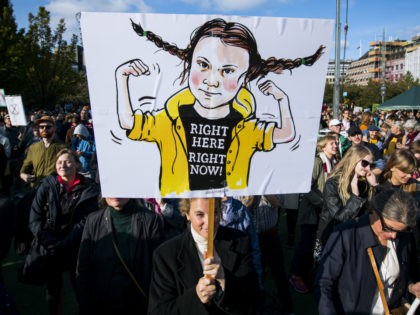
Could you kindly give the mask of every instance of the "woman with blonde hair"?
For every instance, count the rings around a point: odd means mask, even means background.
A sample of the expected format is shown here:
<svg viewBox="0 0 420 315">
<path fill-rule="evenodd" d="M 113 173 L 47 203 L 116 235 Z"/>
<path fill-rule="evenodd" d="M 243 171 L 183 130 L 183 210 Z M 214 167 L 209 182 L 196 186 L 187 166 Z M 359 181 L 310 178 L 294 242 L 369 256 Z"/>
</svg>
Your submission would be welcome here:
<svg viewBox="0 0 420 315">
<path fill-rule="evenodd" d="M 189 224 L 184 233 L 163 243 L 154 253 L 152 277 L 149 294 L 149 304 L 148 313 L 153 315 L 164 314 L 253 314 L 258 290 L 258 281 L 252 262 L 252 255 L 248 236 L 243 232 L 225 227 L 219 225 L 221 213 L 221 199 L 215 198 L 214 223 L 215 232 L 213 257 L 207 257 L 209 225 L 208 217 L 210 204 L 208 198 L 181 199 L 180 206 L 180 212 L 187 217 Z"/>
<path fill-rule="evenodd" d="M 323 204 L 317 231 L 317 237 L 314 254 L 317 259 L 319 258 L 323 247 L 328 239 L 335 226 L 349 219 L 359 216 L 365 212 L 365 205 L 367 200 L 372 196 L 373 188 L 378 185 L 375 175 L 371 171 L 371 167 L 374 159 L 371 151 L 366 147 L 362 145 L 353 145 L 347 152 L 343 158 L 335 167 L 331 175 L 328 179 L 325 184 L 323 195 Z"/>
<path fill-rule="evenodd" d="M 379 182 L 381 185 L 381 187 L 388 187 L 399 188 L 407 192 L 412 194 L 418 205 L 420 198 L 419 193 L 420 189 L 419 184 L 413 177 L 413 175 L 417 170 L 417 160 L 414 154 L 409 150 L 405 149 L 401 149 L 395 151 L 390 157 L 386 164 L 383 172 L 379 178 Z"/>
</svg>

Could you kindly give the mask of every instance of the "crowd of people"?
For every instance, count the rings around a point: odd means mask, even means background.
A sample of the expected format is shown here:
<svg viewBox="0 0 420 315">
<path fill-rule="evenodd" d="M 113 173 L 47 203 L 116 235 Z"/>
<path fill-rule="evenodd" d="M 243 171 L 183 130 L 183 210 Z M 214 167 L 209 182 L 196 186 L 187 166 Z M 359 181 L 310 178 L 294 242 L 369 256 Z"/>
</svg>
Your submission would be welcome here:
<svg viewBox="0 0 420 315">
<path fill-rule="evenodd" d="M 34 112 L 28 115 L 28 126 L 13 127 L 7 112 L 0 112 L 0 262 L 6 258 L 11 247 L 27 261 L 35 246 L 42 247 L 48 272 L 40 277 L 50 314 L 62 314 L 63 273 L 69 273 L 79 314 L 293 314 L 292 290 L 302 294 L 313 293 L 319 314 L 387 314 L 388 310 L 399 309 L 420 295 L 418 260 L 420 246 L 418 208 L 420 197 L 418 162 L 420 158 L 420 114 L 412 112 L 353 112 L 352 107 L 341 107 L 339 118 L 332 118 L 324 107 L 316 150 L 310 191 L 302 194 L 251 196 L 214 198 L 214 202 L 207 198 L 179 199 L 102 197 L 100 191 L 100 176 L 97 168 L 94 132 L 89 105 L 66 113 Z M 290 270 L 286 270 L 279 230 L 280 208 L 287 214 L 288 246 L 294 250 Z M 209 208 L 214 206 L 215 231 L 213 255 L 208 257 Z M 8 304 L 10 314 L 18 314 L 19 305 Z M 0 293 L 6 289 L 0 267 Z M 23 265 L 21 281 L 25 281 Z"/>
</svg>

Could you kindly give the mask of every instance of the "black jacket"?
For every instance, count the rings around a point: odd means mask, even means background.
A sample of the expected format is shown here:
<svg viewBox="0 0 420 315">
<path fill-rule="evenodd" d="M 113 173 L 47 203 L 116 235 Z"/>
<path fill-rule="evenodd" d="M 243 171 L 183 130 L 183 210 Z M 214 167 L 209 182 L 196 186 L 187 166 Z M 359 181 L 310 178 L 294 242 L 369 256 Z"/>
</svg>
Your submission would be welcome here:
<svg viewBox="0 0 420 315">
<path fill-rule="evenodd" d="M 372 247 L 378 269 L 385 254 L 376 238 L 370 226 L 369 215 L 367 214 L 340 225 L 330 237 L 326 245 L 320 262 L 318 266 L 315 288 L 315 296 L 318 303 L 318 312 L 323 315 L 336 314 L 370 314 L 374 296 L 377 289 L 377 284 L 366 248 Z M 418 280 L 416 261 L 416 251 L 413 236 L 409 233 L 400 233 L 396 240 L 396 248 L 400 271 L 400 275 L 396 282 L 388 303 L 390 310 L 400 305 L 401 299 L 407 292 L 408 284 Z"/>
<path fill-rule="evenodd" d="M 76 256 L 80 242 L 85 222 L 87 215 L 98 209 L 98 203 L 99 187 L 95 182 L 82 176 L 80 184 L 76 185 L 73 190 L 72 196 L 73 199 L 71 208 L 72 214 L 71 222 L 67 222 L 63 219 L 62 198 L 63 188 L 57 179 L 57 175 L 50 175 L 43 179 L 36 192 L 31 208 L 29 222 L 29 228 L 35 237 L 36 236 L 44 246 L 53 245 L 67 251 L 73 251 Z M 62 226 L 70 223 L 70 229 L 63 236 Z"/>
<path fill-rule="evenodd" d="M 76 276 L 78 301 L 81 315 L 88 314 L 111 314 L 111 302 L 114 291 L 123 288 L 112 288 L 112 280 L 115 275 L 114 268 L 120 261 L 113 246 L 113 229 L 110 214 L 111 209 L 109 207 L 104 210 L 100 210 L 88 216 L 83 233 L 78 260 Z M 155 248 L 161 243 L 162 237 L 161 221 L 157 215 L 131 202 L 125 206 L 133 207 L 134 211 L 131 220 L 131 236 L 129 244 L 130 259 L 125 262 L 146 294 L 149 288 L 152 265 L 152 254 Z M 145 313 L 147 306 L 145 299 L 133 284 L 129 293 L 136 296 L 142 312 L 137 309 L 132 305 L 127 305 L 127 309 L 141 314 Z M 130 277 L 124 272 L 123 276 Z"/>
<path fill-rule="evenodd" d="M 251 250 L 248 237 L 242 232 L 225 227 L 219 226 L 214 242 L 215 249 L 220 257 L 225 276 L 225 291 L 208 306 L 202 304 L 196 293 L 196 286 L 203 273 L 202 267 L 194 241 L 189 226 L 184 233 L 162 244 L 156 251 L 154 255 L 152 280 L 150 289 L 149 314 L 173 315 L 192 314 L 196 315 L 207 314 L 251 314 L 257 297 L 258 286 L 257 277 L 253 268 Z"/>
<path fill-rule="evenodd" d="M 369 185 L 366 183 L 360 183 L 358 184 L 366 185 L 366 192 L 360 196 L 357 196 L 351 193 L 349 198 L 345 204 L 342 203 L 338 190 L 338 179 L 335 177 L 331 177 L 326 181 L 323 193 L 323 205 L 320 217 L 317 233 L 317 239 L 321 240 L 322 244 L 325 244 L 328 238 L 335 226 L 350 219 L 360 215 L 363 213 L 365 204 L 367 200 Z M 365 191 L 364 189 L 360 191 Z"/>
</svg>

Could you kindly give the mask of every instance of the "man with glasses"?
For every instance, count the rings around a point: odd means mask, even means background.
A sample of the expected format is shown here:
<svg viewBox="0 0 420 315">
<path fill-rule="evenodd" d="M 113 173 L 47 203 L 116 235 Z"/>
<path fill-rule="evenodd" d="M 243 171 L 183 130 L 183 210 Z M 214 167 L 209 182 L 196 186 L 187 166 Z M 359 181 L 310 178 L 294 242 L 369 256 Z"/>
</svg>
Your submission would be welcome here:
<svg viewBox="0 0 420 315">
<path fill-rule="evenodd" d="M 27 154 L 20 171 L 20 175 L 21 179 L 28 183 L 30 183 L 31 187 L 37 187 L 41 179 L 55 172 L 55 164 L 56 154 L 66 146 L 55 138 L 55 121 L 49 116 L 43 116 L 34 122 L 38 126 L 40 137 L 41 135 L 42 140 L 29 146 Z"/>
<path fill-rule="evenodd" d="M 392 310 L 401 306 L 405 297 L 410 293 L 420 299 L 420 284 L 417 270 L 416 251 L 412 236 L 409 232 L 416 225 L 417 209 L 414 199 L 407 193 L 399 189 L 386 189 L 381 191 L 374 197 L 371 212 L 351 220 L 338 227 L 331 235 L 325 247 L 317 272 L 315 295 L 318 303 L 319 314 L 383 314 L 388 307 L 392 314 L 397 314 Z M 384 301 L 378 288 L 379 280 L 383 289 Z M 379 277 L 375 277 L 374 268 L 378 268 Z"/>
</svg>

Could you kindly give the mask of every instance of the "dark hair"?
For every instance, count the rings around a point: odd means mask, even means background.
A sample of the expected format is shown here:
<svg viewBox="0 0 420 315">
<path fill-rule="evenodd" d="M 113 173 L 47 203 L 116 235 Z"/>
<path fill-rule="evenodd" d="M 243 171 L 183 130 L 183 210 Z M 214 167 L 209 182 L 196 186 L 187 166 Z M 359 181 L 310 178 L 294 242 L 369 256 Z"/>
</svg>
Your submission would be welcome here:
<svg viewBox="0 0 420 315">
<path fill-rule="evenodd" d="M 246 74 L 244 82 L 246 84 L 259 77 L 264 76 L 271 72 L 279 74 L 284 70 L 291 70 L 302 65 L 311 66 L 318 60 L 323 53 L 325 47 L 321 45 L 313 55 L 304 58 L 288 59 L 278 59 L 275 57 L 270 57 L 266 60 L 262 59 L 258 51 L 257 44 L 252 32 L 243 24 L 235 22 L 227 22 L 219 17 L 206 22 L 201 26 L 194 30 L 191 36 L 189 45 L 184 49 L 180 49 L 174 44 L 170 44 L 162 40 L 162 38 L 151 31 L 144 31 L 140 24 L 136 24 L 131 20 L 134 31 L 140 36 L 144 36 L 158 47 L 181 59 L 184 63 L 184 69 L 180 75 L 181 83 L 185 82 L 187 76 L 190 71 L 193 53 L 196 46 L 200 39 L 204 37 L 218 37 L 224 44 L 242 48 L 248 51 L 250 57 L 249 62 L 250 66 Z"/>
</svg>

